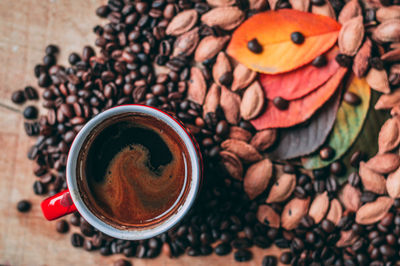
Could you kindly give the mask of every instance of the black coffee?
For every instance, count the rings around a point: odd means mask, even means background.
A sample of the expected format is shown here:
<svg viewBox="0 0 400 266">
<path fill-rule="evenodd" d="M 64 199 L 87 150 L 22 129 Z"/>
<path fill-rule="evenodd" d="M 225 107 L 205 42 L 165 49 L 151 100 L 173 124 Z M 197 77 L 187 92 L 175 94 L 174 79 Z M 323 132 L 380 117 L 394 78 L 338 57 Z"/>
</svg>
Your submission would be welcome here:
<svg viewBox="0 0 400 266">
<path fill-rule="evenodd" d="M 133 115 L 127 115 L 109 120 L 102 124 L 101 128 L 95 129 L 93 135 L 86 142 L 87 152 L 81 152 L 79 160 L 82 164 L 84 170 L 81 188 L 85 191 L 87 204 L 98 217 L 103 218 L 110 223 L 127 226 L 145 225 L 154 222 L 175 210 L 185 191 L 187 180 L 190 175 L 191 167 L 187 149 L 178 134 L 162 121 L 149 116 L 137 114 Z"/>
</svg>

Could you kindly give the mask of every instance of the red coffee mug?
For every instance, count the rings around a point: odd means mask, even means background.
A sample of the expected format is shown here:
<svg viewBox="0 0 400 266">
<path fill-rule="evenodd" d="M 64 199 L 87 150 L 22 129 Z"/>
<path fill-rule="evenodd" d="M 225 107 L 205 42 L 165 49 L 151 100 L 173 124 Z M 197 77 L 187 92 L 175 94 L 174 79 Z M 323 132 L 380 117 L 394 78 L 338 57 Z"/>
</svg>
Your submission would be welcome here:
<svg viewBox="0 0 400 266">
<path fill-rule="evenodd" d="M 150 238 L 160 234 L 166 231 L 178 223 L 190 209 L 194 202 L 201 185 L 203 168 L 201 153 L 196 141 L 180 122 L 170 115 L 156 108 L 142 105 L 133 104 L 115 107 L 99 114 L 90 120 L 81 130 L 75 138 L 68 154 L 66 174 L 68 189 L 44 200 L 41 204 L 42 211 L 46 219 L 53 220 L 70 213 L 78 211 L 85 220 L 98 230 L 110 236 L 117 238 L 131 240 L 137 240 Z M 125 228 L 121 226 L 116 227 L 109 224 L 102 220 L 91 211 L 82 199 L 81 191 L 78 189 L 77 180 L 77 161 L 79 153 L 85 141 L 92 131 L 99 125 L 106 120 L 118 115 L 131 113 L 133 115 L 138 114 L 142 114 L 154 117 L 162 121 L 173 129 L 180 137 L 188 151 L 192 169 L 191 174 L 189 192 L 176 212 L 160 222 L 155 226 L 135 228 Z"/>
</svg>

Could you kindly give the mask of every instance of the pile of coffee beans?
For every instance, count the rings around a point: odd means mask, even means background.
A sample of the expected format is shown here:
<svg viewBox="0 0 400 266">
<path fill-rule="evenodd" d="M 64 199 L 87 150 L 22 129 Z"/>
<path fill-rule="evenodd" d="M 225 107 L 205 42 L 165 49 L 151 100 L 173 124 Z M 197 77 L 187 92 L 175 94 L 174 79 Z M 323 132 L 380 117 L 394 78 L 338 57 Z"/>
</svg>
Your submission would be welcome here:
<svg viewBox="0 0 400 266">
<path fill-rule="evenodd" d="M 63 234 L 69 231 L 70 226 L 79 227 L 80 233 L 71 234 L 71 245 L 89 251 L 97 251 L 103 256 L 123 253 L 126 257 L 153 258 L 162 253 L 170 257 L 177 257 L 183 254 L 190 256 L 204 256 L 214 253 L 222 257 L 232 252 L 235 260 L 239 262 L 252 260 L 251 247 L 256 246 L 264 249 L 274 245 L 287 250 L 279 257 L 265 256 L 261 265 L 276 265 L 279 261 L 284 264 L 305 265 L 390 265 L 398 260 L 400 244 L 400 201 L 396 201 L 393 208 L 378 224 L 367 226 L 357 225 L 353 214 L 347 212 L 336 226 L 327 219 L 316 224 L 311 216 L 303 217 L 298 228 L 290 231 L 270 226 L 267 222 L 257 220 L 258 205 L 266 203 L 266 192 L 251 201 L 244 192 L 242 182 L 231 178 L 220 164 L 220 143 L 229 136 L 231 127 L 220 110 L 203 116 L 202 106 L 186 98 L 192 56 L 173 55 L 175 38 L 166 35 L 166 27 L 176 14 L 187 9 L 193 9 L 201 15 L 211 9 L 206 0 L 161 0 L 147 1 L 109 0 L 107 4 L 99 7 L 96 11 L 97 15 L 109 21 L 103 26 L 95 26 L 97 53 L 91 46 L 85 46 L 80 54 L 72 52 L 68 59 L 70 66 L 57 65 L 58 46 L 52 45 L 46 46 L 44 60 L 33 69 L 40 88 L 40 102 L 48 111 L 40 115 L 36 107 L 30 105 L 23 111 L 27 136 L 38 136 L 36 143 L 28 152 L 28 158 L 35 162 L 34 174 L 37 178 L 33 185 L 34 194 L 50 196 L 66 189 L 65 172 L 68 151 L 74 138 L 88 120 L 105 110 L 118 105 L 136 103 L 157 107 L 170 113 L 180 119 L 193 134 L 198 142 L 204 157 L 205 169 L 204 183 L 195 205 L 180 224 L 166 233 L 148 240 L 130 241 L 112 238 L 96 230 L 77 213 L 70 215 L 67 220 L 57 220 L 56 231 Z M 332 164 L 331 169 L 315 170 L 312 178 L 290 165 L 282 166 L 284 172 L 296 175 L 297 183 L 293 197 L 304 199 L 326 191 L 331 199 L 337 196 L 339 188 L 336 176 L 342 174 L 343 166 L 339 164 Z M 17 104 L 39 98 L 35 88 L 29 86 L 12 94 L 12 101 Z M 220 28 L 201 25 L 200 38 L 211 35 L 218 36 L 226 33 Z M 211 70 L 215 59 L 204 61 L 204 77 L 208 82 L 212 77 Z M 254 134 L 254 128 L 247 121 L 241 121 L 235 129 Z M 255 12 L 248 9 L 248 0 L 238 0 L 237 4 L 249 17 Z M 369 202 L 375 200 L 376 194 L 363 191 L 362 202 Z M 286 202 L 270 204 L 272 209 L 281 214 Z M 355 174 L 349 177 L 349 183 L 356 187 L 360 186 L 360 178 Z M 338 13 L 345 2 L 341 0 L 332 0 L 332 5 Z M 22 212 L 29 210 L 31 204 L 21 201 L 17 207 Z M 277 3 L 277 8 L 289 8 L 290 2 L 283 0 Z M 232 77 L 227 75 L 221 80 L 222 84 L 231 84 Z M 125 260 L 117 260 L 114 265 L 131 265 Z M 252 49 L 260 51 L 255 39 L 251 45 Z M 314 5 L 324 4 L 326 0 L 312 1 Z M 293 41 L 299 43 L 302 36 L 295 35 Z M 328 146 L 323 155 L 329 159 L 330 154 Z M 278 102 L 283 110 L 286 103 Z M 354 156 L 357 165 L 360 156 Z M 342 58 L 344 65 L 347 58 Z"/>
</svg>

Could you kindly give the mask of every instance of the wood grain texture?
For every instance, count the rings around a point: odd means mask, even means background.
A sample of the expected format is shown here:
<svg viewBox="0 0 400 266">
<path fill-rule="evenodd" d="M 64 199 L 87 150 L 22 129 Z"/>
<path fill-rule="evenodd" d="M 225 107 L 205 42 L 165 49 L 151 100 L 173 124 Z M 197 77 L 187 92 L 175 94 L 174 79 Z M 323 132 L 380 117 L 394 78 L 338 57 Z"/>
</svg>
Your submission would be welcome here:
<svg viewBox="0 0 400 266">
<path fill-rule="evenodd" d="M 11 92 L 28 84 L 37 86 L 33 73 L 34 65 L 41 61 L 47 44 L 53 43 L 61 47 L 59 62 L 65 65 L 69 53 L 75 51 L 80 52 L 84 45 L 94 43 L 94 35 L 91 29 L 102 21 L 95 16 L 95 8 L 104 1 L 85 0 L 0 0 L 0 137 L 0 195 L 0 265 L 111 265 L 119 256 L 102 257 L 97 251 L 91 253 L 72 247 L 70 243 L 70 232 L 64 236 L 55 232 L 55 222 L 46 222 L 41 213 L 39 205 L 42 198 L 33 194 L 32 185 L 35 178 L 32 173 L 33 164 L 25 158 L 29 147 L 35 141 L 26 136 L 23 129 L 23 119 L 20 113 L 24 106 L 13 105 L 10 100 Z M 136 266 L 149 265 L 260 265 L 264 254 L 279 254 L 278 248 L 263 250 L 254 248 L 254 259 L 249 263 L 234 263 L 233 254 L 222 257 L 213 256 L 192 258 L 184 255 L 178 259 L 170 259 L 163 256 L 153 259 L 140 260 L 135 258 L 131 260 Z M 26 214 L 21 214 L 16 211 L 16 203 L 22 199 L 29 199 L 33 204 L 32 210 Z M 38 102 L 28 103 L 40 106 Z M 70 231 L 76 231 L 75 227 Z"/>
</svg>

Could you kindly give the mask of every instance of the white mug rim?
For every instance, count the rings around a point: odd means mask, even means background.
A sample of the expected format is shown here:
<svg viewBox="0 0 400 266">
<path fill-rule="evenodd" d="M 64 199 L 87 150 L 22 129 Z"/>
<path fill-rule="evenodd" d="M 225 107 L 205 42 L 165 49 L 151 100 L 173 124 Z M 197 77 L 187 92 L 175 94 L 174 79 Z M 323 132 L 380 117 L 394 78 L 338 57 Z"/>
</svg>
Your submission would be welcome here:
<svg viewBox="0 0 400 266">
<path fill-rule="evenodd" d="M 198 150 L 194 141 L 190 135 L 179 122 L 165 112 L 153 107 L 135 104 L 125 105 L 112 108 L 100 113 L 87 122 L 83 128 L 79 131 L 72 144 L 68 156 L 66 173 L 67 185 L 73 201 L 78 211 L 87 222 L 100 231 L 110 236 L 121 239 L 130 240 L 138 240 L 147 239 L 163 233 L 177 224 L 186 214 L 189 211 L 195 200 L 199 189 L 202 171 L 201 160 Z M 77 164 L 78 156 L 82 146 L 87 138 L 95 127 L 107 119 L 126 113 L 137 113 L 146 114 L 161 120 L 170 126 L 179 136 L 183 141 L 188 151 L 192 169 L 192 175 L 189 190 L 184 202 L 177 210 L 177 211 L 160 224 L 156 226 L 146 229 L 119 229 L 105 222 L 96 216 L 86 205 L 82 198 L 78 188 L 77 175 Z"/>
</svg>

